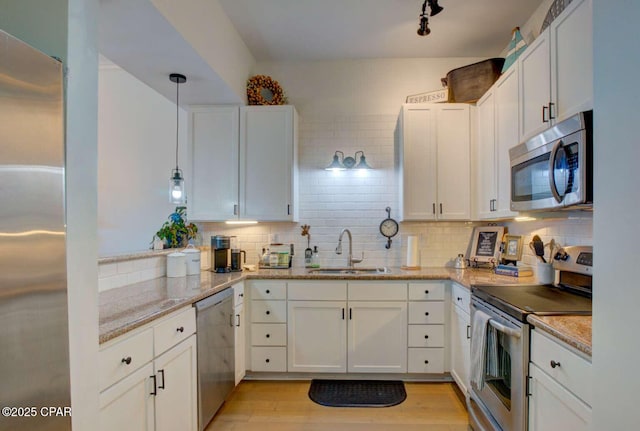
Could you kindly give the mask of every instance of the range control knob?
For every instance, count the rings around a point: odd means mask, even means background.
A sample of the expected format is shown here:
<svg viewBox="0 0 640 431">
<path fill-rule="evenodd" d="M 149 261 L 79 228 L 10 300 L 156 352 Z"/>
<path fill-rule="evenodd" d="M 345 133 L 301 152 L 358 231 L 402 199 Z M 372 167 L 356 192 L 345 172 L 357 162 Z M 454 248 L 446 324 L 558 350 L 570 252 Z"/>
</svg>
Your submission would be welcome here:
<svg viewBox="0 0 640 431">
<path fill-rule="evenodd" d="M 554 259 L 560 261 L 566 261 L 568 260 L 570 256 L 562 249 L 555 254 Z"/>
</svg>

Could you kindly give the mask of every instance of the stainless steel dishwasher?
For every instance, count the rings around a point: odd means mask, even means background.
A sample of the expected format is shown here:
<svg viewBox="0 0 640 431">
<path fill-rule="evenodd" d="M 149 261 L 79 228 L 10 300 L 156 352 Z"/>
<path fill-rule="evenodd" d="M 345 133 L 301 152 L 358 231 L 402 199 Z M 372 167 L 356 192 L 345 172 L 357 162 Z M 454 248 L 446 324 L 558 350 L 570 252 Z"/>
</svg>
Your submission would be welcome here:
<svg viewBox="0 0 640 431">
<path fill-rule="evenodd" d="M 235 364 L 234 341 L 233 312 L 233 289 L 229 288 L 195 303 L 197 322 L 197 338 L 199 422 L 199 430 L 203 431 L 235 386 Z"/>
</svg>

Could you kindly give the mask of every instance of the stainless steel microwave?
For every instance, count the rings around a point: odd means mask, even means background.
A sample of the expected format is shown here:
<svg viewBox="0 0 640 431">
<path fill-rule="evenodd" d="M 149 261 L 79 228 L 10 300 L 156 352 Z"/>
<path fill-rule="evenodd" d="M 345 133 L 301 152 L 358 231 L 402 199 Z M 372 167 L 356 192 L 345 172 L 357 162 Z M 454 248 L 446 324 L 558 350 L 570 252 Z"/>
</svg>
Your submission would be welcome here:
<svg viewBox="0 0 640 431">
<path fill-rule="evenodd" d="M 511 171 L 511 211 L 530 211 L 564 209 L 592 206 L 593 200 L 592 190 L 593 178 L 593 153 L 592 134 L 593 126 L 592 111 L 586 111 L 558 123 L 540 134 L 509 150 Z"/>
</svg>

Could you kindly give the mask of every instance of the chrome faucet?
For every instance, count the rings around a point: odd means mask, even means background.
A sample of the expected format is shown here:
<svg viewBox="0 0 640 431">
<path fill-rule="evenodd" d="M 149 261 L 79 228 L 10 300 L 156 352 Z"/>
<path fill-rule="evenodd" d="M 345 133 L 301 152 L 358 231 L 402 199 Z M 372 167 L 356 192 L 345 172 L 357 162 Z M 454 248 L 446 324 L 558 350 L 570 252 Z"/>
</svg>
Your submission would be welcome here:
<svg viewBox="0 0 640 431">
<path fill-rule="evenodd" d="M 335 251 L 338 255 L 342 254 L 342 238 L 346 232 L 349 240 L 349 250 L 347 260 L 347 264 L 350 269 L 354 269 L 354 264 L 362 262 L 364 258 L 364 251 L 361 259 L 354 259 L 352 252 L 352 236 L 350 230 L 345 227 L 341 232 L 339 236 L 338 244 Z"/>
</svg>

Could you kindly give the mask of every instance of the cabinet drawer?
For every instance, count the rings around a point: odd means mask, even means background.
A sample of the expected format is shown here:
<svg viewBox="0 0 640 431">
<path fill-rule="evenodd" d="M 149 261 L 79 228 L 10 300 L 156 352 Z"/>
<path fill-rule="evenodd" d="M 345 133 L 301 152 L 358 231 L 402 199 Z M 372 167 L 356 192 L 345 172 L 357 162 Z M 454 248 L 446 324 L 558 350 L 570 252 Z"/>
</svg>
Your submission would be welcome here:
<svg viewBox="0 0 640 431">
<path fill-rule="evenodd" d="M 456 283 L 452 283 L 452 303 L 459 307 L 467 313 L 470 314 L 470 299 L 471 295 L 469 289 Z"/>
<path fill-rule="evenodd" d="M 256 324 L 255 323 L 251 325 L 251 344 L 254 346 L 286 346 L 287 342 L 287 337 L 286 324 L 279 323 L 273 324 L 260 323 Z"/>
<path fill-rule="evenodd" d="M 444 302 L 409 302 L 409 313 L 408 324 L 444 324 L 445 320 Z"/>
<path fill-rule="evenodd" d="M 408 348 L 408 373 L 435 373 L 440 374 L 444 373 L 444 348 Z"/>
<path fill-rule="evenodd" d="M 545 335 L 534 329 L 532 332 L 531 343 L 531 361 L 546 373 L 581 399 L 587 404 L 591 406 L 592 400 L 592 376 L 591 363 L 587 360 L 579 356 Z M 561 364 L 554 367 L 551 366 L 551 361 Z"/>
<path fill-rule="evenodd" d="M 243 283 L 239 283 L 232 286 L 232 287 L 234 291 L 234 296 L 233 301 L 234 307 L 236 307 L 244 303 L 244 285 Z"/>
<path fill-rule="evenodd" d="M 286 323 L 286 301 L 252 301 L 251 306 L 251 322 L 264 323 Z"/>
<path fill-rule="evenodd" d="M 287 287 L 288 289 L 288 300 L 315 300 L 338 301 L 345 301 L 347 298 L 347 282 L 315 281 L 309 281 L 307 282 L 289 282 Z"/>
<path fill-rule="evenodd" d="M 195 308 L 190 307 L 185 310 L 162 321 L 154 326 L 154 350 L 156 357 L 196 332 Z"/>
<path fill-rule="evenodd" d="M 286 347 L 251 347 L 251 367 L 252 371 L 261 372 L 259 371 L 270 372 L 287 372 L 286 360 L 287 352 Z"/>
<path fill-rule="evenodd" d="M 101 391 L 127 376 L 139 368 L 153 359 L 153 328 L 148 328 L 142 332 L 112 344 L 106 346 L 100 350 L 98 362 L 99 374 L 99 389 Z"/>
<path fill-rule="evenodd" d="M 408 347 L 444 347 L 444 325 L 409 325 L 408 330 Z"/>
<path fill-rule="evenodd" d="M 252 283 L 250 290 L 251 292 L 251 299 L 256 300 L 286 300 L 286 283 L 283 281 L 262 281 Z"/>
<path fill-rule="evenodd" d="M 348 282 L 348 300 L 371 301 L 406 301 L 408 296 L 406 282 L 370 282 L 365 281 L 361 282 Z"/>
<path fill-rule="evenodd" d="M 427 283 L 409 283 L 409 301 L 419 301 L 423 300 L 428 301 L 430 300 L 435 301 L 443 301 L 445 298 L 445 282 L 431 282 Z"/>
</svg>

